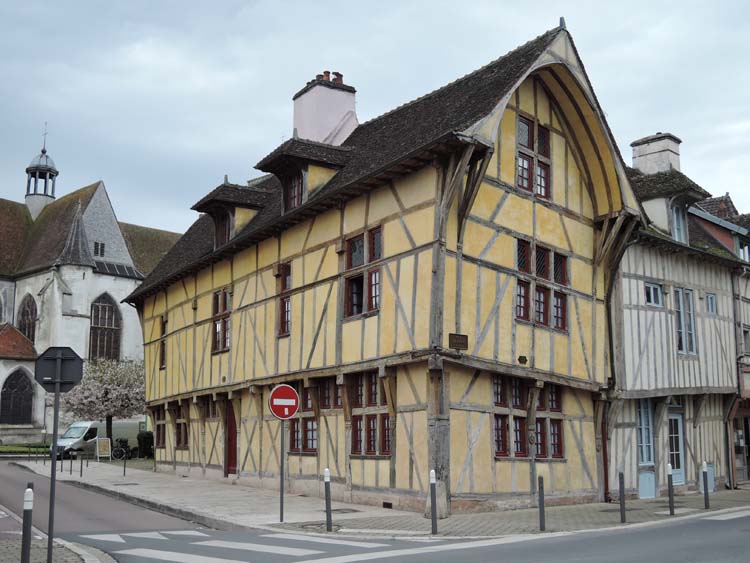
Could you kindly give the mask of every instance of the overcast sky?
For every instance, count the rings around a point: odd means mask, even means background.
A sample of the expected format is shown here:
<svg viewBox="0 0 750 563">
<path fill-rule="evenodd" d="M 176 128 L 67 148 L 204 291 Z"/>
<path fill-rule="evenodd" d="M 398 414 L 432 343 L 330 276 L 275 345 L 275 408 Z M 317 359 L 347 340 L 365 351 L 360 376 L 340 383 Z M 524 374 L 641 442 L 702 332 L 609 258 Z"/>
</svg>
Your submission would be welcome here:
<svg viewBox="0 0 750 563">
<path fill-rule="evenodd" d="M 25 168 L 41 147 L 44 122 L 49 121 L 48 150 L 59 168 L 58 195 L 100 179 L 105 182 L 119 220 L 183 232 L 197 216 L 189 207 L 228 176 L 238 184 L 259 174 L 252 166 L 292 133 L 292 95 L 323 69 L 343 72 L 345 82 L 357 88 L 357 114 L 361 122 L 454 80 L 557 25 L 564 15 L 617 141 L 629 165 L 632 140 L 659 131 L 670 131 L 682 139 L 682 170 L 716 196 L 729 191 L 741 212 L 750 212 L 750 191 L 746 173 L 750 146 L 750 72 L 746 52 L 750 15 L 740 2 L 637 2 L 575 2 L 575 8 L 556 2 L 481 1 L 377 2 L 334 1 L 286 2 L 228 0 L 224 1 L 1 2 L 0 14 L 0 197 L 21 201 L 25 192 Z"/>
</svg>

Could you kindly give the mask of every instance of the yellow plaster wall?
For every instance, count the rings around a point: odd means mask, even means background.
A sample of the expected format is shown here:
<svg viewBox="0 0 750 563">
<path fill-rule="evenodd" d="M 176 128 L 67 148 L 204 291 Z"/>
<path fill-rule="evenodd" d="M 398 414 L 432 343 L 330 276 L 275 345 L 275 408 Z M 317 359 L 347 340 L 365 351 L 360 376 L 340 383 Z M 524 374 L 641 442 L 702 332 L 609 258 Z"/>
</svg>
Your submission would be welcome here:
<svg viewBox="0 0 750 563">
<path fill-rule="evenodd" d="M 257 210 L 253 209 L 249 209 L 238 207 L 234 208 L 234 231 L 236 235 L 257 215 Z"/>
<path fill-rule="evenodd" d="M 312 192 L 325 184 L 337 173 L 336 169 L 310 164 L 307 166 L 306 177 L 308 191 Z"/>
</svg>

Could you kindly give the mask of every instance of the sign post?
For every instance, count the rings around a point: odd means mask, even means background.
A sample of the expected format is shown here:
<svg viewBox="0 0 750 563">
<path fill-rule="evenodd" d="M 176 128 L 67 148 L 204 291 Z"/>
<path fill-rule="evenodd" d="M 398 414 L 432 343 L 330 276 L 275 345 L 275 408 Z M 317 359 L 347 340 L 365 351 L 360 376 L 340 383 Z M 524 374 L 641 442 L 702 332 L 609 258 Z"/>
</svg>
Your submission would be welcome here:
<svg viewBox="0 0 750 563">
<path fill-rule="evenodd" d="M 285 420 L 289 419 L 296 415 L 300 405 L 300 399 L 296 390 L 292 387 L 286 384 L 281 384 L 274 387 L 271 392 L 269 398 L 269 408 L 274 416 L 280 420 L 280 522 L 284 522 L 284 486 L 285 464 Z"/>
<path fill-rule="evenodd" d="M 48 392 L 54 392 L 53 438 L 50 452 L 51 458 L 51 468 L 48 527 L 47 563 L 52 563 L 54 530 L 54 513 L 56 482 L 56 466 L 59 414 L 59 405 L 60 393 L 68 391 L 81 381 L 83 370 L 83 361 L 70 347 L 50 347 L 42 355 L 37 358 L 35 365 L 35 380 Z"/>
</svg>

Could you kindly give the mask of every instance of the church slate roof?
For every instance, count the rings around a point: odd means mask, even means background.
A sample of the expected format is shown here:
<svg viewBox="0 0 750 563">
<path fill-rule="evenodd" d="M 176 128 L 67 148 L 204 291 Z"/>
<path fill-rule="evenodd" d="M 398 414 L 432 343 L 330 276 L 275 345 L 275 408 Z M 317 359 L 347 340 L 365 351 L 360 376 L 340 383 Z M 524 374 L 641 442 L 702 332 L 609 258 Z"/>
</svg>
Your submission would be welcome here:
<svg viewBox="0 0 750 563">
<path fill-rule="evenodd" d="M 25 204 L 15 202 L 5 199 L 0 199 L 0 277 L 11 277 L 14 273 L 23 254 L 24 244 L 32 223 L 31 217 Z"/>
<path fill-rule="evenodd" d="M 86 209 L 100 183 L 96 182 L 57 199 L 45 207 L 35 221 L 30 225 L 24 244 L 22 257 L 14 273 L 17 275 L 40 270 L 58 264 L 67 263 L 93 266 L 93 261 L 82 237 L 86 236 L 80 223 L 82 214 Z"/>
<path fill-rule="evenodd" d="M 151 272 L 157 264 L 179 239 L 181 235 L 178 233 L 120 222 L 119 226 L 137 270 L 145 276 Z"/>
<path fill-rule="evenodd" d="M 634 168 L 626 167 L 626 173 L 637 198 L 641 201 L 646 201 L 651 199 L 672 197 L 677 195 L 692 194 L 700 199 L 710 198 L 711 194 L 681 172 L 673 169 L 667 172 L 660 172 L 652 174 L 645 174 Z"/>
<path fill-rule="evenodd" d="M 8 323 L 0 324 L 0 359 L 33 360 L 36 358 L 36 352 L 33 343 L 14 327 Z"/>
<path fill-rule="evenodd" d="M 339 148 L 349 152 L 344 167 L 301 206 L 281 216 L 280 186 L 275 178 L 263 182 L 277 184 L 275 197 L 268 198 L 266 206 L 227 245 L 212 252 L 213 229 L 211 218 L 199 218 L 184 236 L 200 248 L 192 248 L 181 240 L 126 301 L 137 302 L 145 295 L 174 281 L 190 271 L 194 271 L 235 251 L 248 246 L 339 202 L 348 189 L 442 142 L 458 141 L 461 133 L 491 112 L 508 91 L 517 83 L 564 29 L 556 27 L 506 54 L 485 66 L 434 91 L 359 125 Z M 258 164 L 263 164 L 276 150 Z"/>
</svg>

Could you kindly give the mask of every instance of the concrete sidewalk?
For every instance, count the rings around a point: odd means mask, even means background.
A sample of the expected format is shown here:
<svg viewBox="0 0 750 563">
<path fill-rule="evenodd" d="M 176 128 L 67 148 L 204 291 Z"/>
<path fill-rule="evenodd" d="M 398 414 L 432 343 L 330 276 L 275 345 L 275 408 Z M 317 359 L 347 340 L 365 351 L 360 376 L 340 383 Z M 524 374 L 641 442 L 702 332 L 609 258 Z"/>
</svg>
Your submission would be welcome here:
<svg viewBox="0 0 750 563">
<path fill-rule="evenodd" d="M 121 464 L 115 465 L 105 462 L 91 462 L 88 468 L 84 468 L 83 478 L 79 478 L 80 465 L 74 463 L 72 476 L 68 471 L 68 461 L 63 472 L 57 471 L 57 479 L 62 482 L 72 482 L 91 489 L 113 495 L 146 507 L 208 526 L 223 529 L 235 527 L 264 528 L 279 523 L 279 491 L 251 487 L 235 481 L 223 481 L 181 476 L 177 474 L 127 468 L 127 475 L 123 477 Z M 300 523 L 325 520 L 325 504 L 323 499 L 286 493 L 285 498 L 285 522 Z M 340 522 L 352 518 L 382 518 L 396 516 L 403 518 L 422 518 L 414 513 L 385 509 L 371 506 L 332 502 L 332 507 L 336 520 Z M 18 461 L 14 463 L 41 475 L 50 476 L 50 465 L 34 462 Z"/>
<path fill-rule="evenodd" d="M 316 533 L 325 531 L 324 501 L 319 498 L 287 494 L 285 498 L 285 524 L 278 524 L 278 491 L 259 489 L 245 485 L 128 468 L 127 477 L 122 477 L 122 466 L 92 462 L 81 481 L 77 474 L 58 473 L 59 480 L 77 482 L 84 486 L 211 527 L 226 528 L 235 527 L 289 529 Z M 430 534 L 430 521 L 420 514 L 361 505 L 333 502 L 334 524 L 339 533 L 396 536 L 421 536 Z M 538 533 L 539 514 L 537 508 L 497 512 L 455 515 L 439 521 L 439 535 L 455 537 L 482 537 Z M 546 511 L 546 531 L 551 532 L 573 531 L 621 526 L 618 504 L 593 503 L 568 506 L 548 507 Z M 662 521 L 670 518 L 666 498 L 649 500 L 628 500 L 626 515 L 628 524 Z M 710 495 L 711 511 L 750 507 L 750 488 L 731 491 L 718 491 Z M 675 497 L 676 516 L 705 514 L 702 494 L 691 494 Z M 44 475 L 49 475 L 49 465 L 25 461 L 16 463 Z"/>
</svg>

